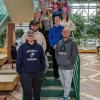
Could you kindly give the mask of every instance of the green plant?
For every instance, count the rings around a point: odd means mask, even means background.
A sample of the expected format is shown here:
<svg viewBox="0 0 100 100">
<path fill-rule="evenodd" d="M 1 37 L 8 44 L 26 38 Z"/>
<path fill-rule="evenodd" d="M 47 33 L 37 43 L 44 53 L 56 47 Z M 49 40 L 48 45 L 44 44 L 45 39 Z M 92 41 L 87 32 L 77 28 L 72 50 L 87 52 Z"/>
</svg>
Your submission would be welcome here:
<svg viewBox="0 0 100 100">
<path fill-rule="evenodd" d="M 89 37 L 100 37 L 100 15 L 98 13 L 96 16 L 92 16 L 90 19 L 90 23 L 91 24 L 87 25 L 86 32 L 87 33 Z"/>
<path fill-rule="evenodd" d="M 71 20 L 73 21 L 76 26 L 76 30 L 74 32 L 74 37 L 77 39 L 79 39 L 83 37 L 82 34 L 82 33 L 84 29 L 84 18 L 81 16 L 77 14 L 73 14 L 72 16 L 71 14 Z"/>
<path fill-rule="evenodd" d="M 21 38 L 24 33 L 24 30 L 22 29 L 17 29 L 15 32 L 16 36 L 16 40 L 17 39 Z"/>
<path fill-rule="evenodd" d="M 4 47 L 6 38 L 6 31 L 5 31 L 1 33 L 0 36 L 0 48 Z"/>
</svg>

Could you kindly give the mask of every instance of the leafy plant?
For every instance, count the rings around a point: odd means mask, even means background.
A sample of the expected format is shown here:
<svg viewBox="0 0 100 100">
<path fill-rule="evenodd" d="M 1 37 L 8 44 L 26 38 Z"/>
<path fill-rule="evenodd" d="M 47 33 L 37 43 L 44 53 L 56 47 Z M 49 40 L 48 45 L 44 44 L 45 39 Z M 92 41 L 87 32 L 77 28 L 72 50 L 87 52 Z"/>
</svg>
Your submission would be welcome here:
<svg viewBox="0 0 100 100">
<path fill-rule="evenodd" d="M 91 19 L 90 17 L 90 24 L 87 26 L 86 31 L 87 34 L 92 37 L 100 37 L 100 15 L 96 14 L 98 15 L 92 17 Z"/>
<path fill-rule="evenodd" d="M 81 16 L 77 14 L 73 14 L 72 16 L 71 14 L 71 19 L 74 23 L 76 27 L 76 30 L 74 32 L 74 37 L 77 39 L 79 39 L 83 37 L 82 35 L 84 35 L 82 33 L 84 29 L 84 18 Z"/>
<path fill-rule="evenodd" d="M 24 33 L 23 29 L 17 29 L 15 32 L 16 36 L 16 40 L 17 39 L 21 38 Z"/>
<path fill-rule="evenodd" d="M 0 36 L 0 48 L 4 47 L 6 38 L 6 31 L 5 31 L 1 33 Z"/>
</svg>

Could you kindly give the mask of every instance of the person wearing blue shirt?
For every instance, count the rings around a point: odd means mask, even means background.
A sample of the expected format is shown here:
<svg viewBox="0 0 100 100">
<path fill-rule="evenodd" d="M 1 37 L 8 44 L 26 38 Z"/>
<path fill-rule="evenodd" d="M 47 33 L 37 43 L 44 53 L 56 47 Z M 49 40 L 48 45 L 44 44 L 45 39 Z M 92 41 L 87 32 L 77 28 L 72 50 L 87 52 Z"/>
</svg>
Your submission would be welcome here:
<svg viewBox="0 0 100 100">
<path fill-rule="evenodd" d="M 45 59 L 44 52 L 42 46 L 37 43 L 35 39 L 34 32 L 32 31 L 28 31 L 27 38 L 26 42 L 19 47 L 18 52 L 16 65 L 16 69 L 19 75 L 20 75 L 20 79 L 23 91 L 23 100 L 32 100 L 32 97 L 34 97 L 34 100 L 40 100 L 41 83 L 41 78 L 42 78 L 45 67 Z"/>
<path fill-rule="evenodd" d="M 60 25 L 60 15 L 59 17 L 58 15 L 54 17 L 54 26 L 50 28 L 49 35 L 49 42 L 51 49 L 50 47 L 50 51 L 52 56 L 53 63 L 54 75 L 55 79 L 57 79 L 59 77 L 57 63 L 55 57 L 55 49 L 56 45 L 58 42 L 59 41 L 63 38 L 62 37 L 61 33 L 64 27 Z"/>
</svg>

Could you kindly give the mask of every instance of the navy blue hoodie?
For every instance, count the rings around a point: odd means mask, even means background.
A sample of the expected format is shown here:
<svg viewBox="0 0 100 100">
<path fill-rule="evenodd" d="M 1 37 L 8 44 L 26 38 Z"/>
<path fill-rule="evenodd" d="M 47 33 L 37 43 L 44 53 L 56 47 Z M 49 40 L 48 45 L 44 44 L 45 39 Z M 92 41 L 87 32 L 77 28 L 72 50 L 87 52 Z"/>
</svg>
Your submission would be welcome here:
<svg viewBox="0 0 100 100">
<path fill-rule="evenodd" d="M 16 67 L 17 71 L 19 74 L 23 73 L 27 73 L 38 72 L 43 71 L 45 68 L 45 59 L 43 50 L 41 46 L 42 45 L 40 45 L 37 43 L 36 42 L 32 45 L 31 45 L 27 42 L 22 45 L 20 47 L 18 51 L 17 60 Z"/>
</svg>

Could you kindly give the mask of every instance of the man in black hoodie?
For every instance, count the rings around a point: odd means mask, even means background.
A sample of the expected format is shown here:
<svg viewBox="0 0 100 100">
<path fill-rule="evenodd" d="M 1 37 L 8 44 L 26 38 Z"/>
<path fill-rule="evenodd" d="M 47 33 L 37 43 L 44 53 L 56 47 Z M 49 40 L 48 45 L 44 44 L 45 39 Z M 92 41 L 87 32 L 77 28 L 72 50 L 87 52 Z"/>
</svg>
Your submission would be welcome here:
<svg viewBox="0 0 100 100">
<path fill-rule="evenodd" d="M 28 31 L 27 37 L 27 41 L 23 44 L 20 47 L 18 51 L 17 62 L 17 68 L 16 66 L 18 74 L 21 76 L 21 83 L 23 91 L 23 100 L 32 100 L 32 97 L 34 97 L 34 100 L 40 100 L 41 83 L 41 78 L 43 74 L 45 67 L 45 60 L 44 53 L 42 48 L 35 40 L 34 36 L 34 32 L 32 31 Z"/>
</svg>

